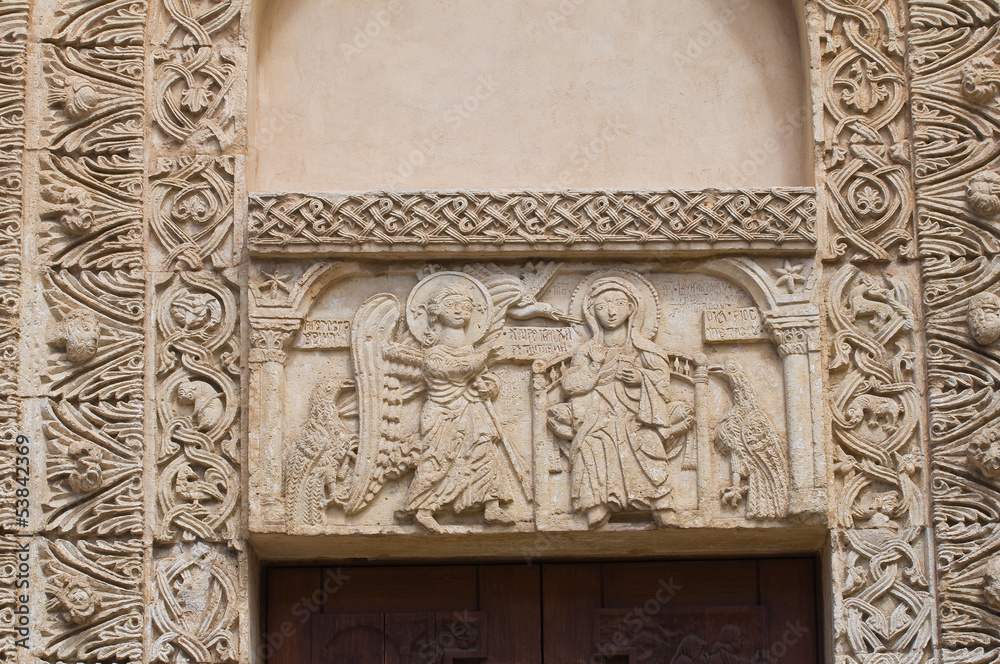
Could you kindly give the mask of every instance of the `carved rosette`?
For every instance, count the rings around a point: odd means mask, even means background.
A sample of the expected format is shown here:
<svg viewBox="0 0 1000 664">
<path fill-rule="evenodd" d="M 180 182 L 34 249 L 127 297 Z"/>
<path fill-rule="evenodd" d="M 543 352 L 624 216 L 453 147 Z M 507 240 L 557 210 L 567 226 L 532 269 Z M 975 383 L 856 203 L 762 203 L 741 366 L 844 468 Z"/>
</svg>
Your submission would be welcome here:
<svg viewBox="0 0 1000 664">
<path fill-rule="evenodd" d="M 831 225 L 829 253 L 835 258 L 850 253 L 864 259 L 887 260 L 894 256 L 911 257 L 915 254 L 911 162 L 908 134 L 905 25 L 906 9 L 904 0 L 878 0 L 861 4 L 836 0 L 821 0 L 810 21 L 825 26 L 813 35 L 821 51 L 821 69 L 824 110 L 825 183 L 829 204 L 827 211 Z"/>
</svg>

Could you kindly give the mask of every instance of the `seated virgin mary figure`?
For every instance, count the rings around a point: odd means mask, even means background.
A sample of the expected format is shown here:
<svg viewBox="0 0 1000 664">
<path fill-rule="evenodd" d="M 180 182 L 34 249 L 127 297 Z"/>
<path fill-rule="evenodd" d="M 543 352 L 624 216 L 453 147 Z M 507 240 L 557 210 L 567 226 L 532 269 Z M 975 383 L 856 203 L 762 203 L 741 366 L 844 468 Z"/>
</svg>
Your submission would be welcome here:
<svg viewBox="0 0 1000 664">
<path fill-rule="evenodd" d="M 562 378 L 562 386 L 570 401 L 549 408 L 549 424 L 555 434 L 569 442 L 569 458 L 571 463 L 573 508 L 585 514 L 591 529 L 605 524 L 613 512 L 650 509 L 658 523 L 672 506 L 667 463 L 683 449 L 686 436 L 695 421 L 691 404 L 672 398 L 670 365 L 666 352 L 643 334 L 637 321 L 646 319 L 645 304 L 635 293 L 635 285 L 622 277 L 612 276 L 595 280 L 583 300 L 583 315 L 592 337 L 578 348 Z"/>
</svg>

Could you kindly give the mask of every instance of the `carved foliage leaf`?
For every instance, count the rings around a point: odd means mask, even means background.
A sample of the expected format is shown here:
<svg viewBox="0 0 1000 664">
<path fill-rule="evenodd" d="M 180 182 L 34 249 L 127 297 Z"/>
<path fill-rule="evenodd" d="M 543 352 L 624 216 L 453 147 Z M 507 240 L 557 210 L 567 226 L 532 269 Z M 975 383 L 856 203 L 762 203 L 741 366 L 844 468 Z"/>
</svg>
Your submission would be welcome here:
<svg viewBox="0 0 1000 664">
<path fill-rule="evenodd" d="M 186 664 L 190 662 L 211 662 L 215 664 L 225 664 L 238 661 L 239 649 L 239 617 L 242 610 L 237 589 L 239 585 L 236 557 L 227 551 L 200 542 L 177 547 L 155 563 L 154 594 L 151 610 L 153 642 L 150 651 L 150 662 L 169 664 Z"/>
<path fill-rule="evenodd" d="M 234 163 L 231 157 L 217 159 L 189 158 L 174 160 L 161 160 L 157 172 L 153 177 L 152 191 L 154 215 L 152 219 L 152 229 L 161 252 L 159 269 L 181 268 L 196 270 L 206 265 L 221 268 L 231 265 L 234 259 L 232 234 L 234 217 L 233 199 L 234 175 Z"/>
<path fill-rule="evenodd" d="M 86 541 L 75 544 L 64 540 L 51 540 L 41 545 L 41 561 L 46 573 L 45 587 L 47 619 L 42 630 L 43 649 L 47 657 L 79 661 L 139 661 L 142 656 L 143 601 L 142 584 L 142 540 Z"/>
</svg>

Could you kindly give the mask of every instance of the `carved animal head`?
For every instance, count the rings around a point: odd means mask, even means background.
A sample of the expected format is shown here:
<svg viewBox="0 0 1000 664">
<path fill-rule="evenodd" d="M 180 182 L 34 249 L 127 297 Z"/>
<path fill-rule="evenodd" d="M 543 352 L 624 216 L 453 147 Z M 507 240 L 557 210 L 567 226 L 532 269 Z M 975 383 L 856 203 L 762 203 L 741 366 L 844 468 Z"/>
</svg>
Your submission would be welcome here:
<svg viewBox="0 0 1000 664">
<path fill-rule="evenodd" d="M 850 402 L 845 412 L 849 425 L 855 428 L 857 434 L 869 440 L 884 440 L 898 429 L 897 422 L 900 416 L 902 409 L 901 405 L 893 399 L 876 395 L 864 394 L 857 397 Z M 862 427 L 865 429 L 856 430 Z"/>
<path fill-rule="evenodd" d="M 967 324 L 970 334 L 976 342 L 982 345 L 990 344 L 1000 338 L 1000 297 L 990 291 L 985 291 L 970 298 L 967 314 Z"/>
<path fill-rule="evenodd" d="M 730 359 L 725 362 L 723 372 L 731 386 L 734 405 L 738 407 L 757 407 L 757 394 L 746 373 L 740 364 L 734 360 Z"/>
<path fill-rule="evenodd" d="M 984 57 L 977 57 L 972 59 L 961 68 L 961 91 L 965 97 L 976 103 L 987 104 L 997 97 L 1000 83 L 1000 71 L 991 59 Z"/>
<path fill-rule="evenodd" d="M 64 188 L 51 186 L 42 188 L 42 198 L 50 204 L 47 208 L 43 208 L 42 213 L 43 217 L 55 217 L 67 234 L 75 236 L 82 235 L 92 228 L 95 222 L 95 218 L 91 209 L 93 205 L 93 200 L 89 192 L 82 187 L 70 186 Z"/>
<path fill-rule="evenodd" d="M 95 315 L 85 311 L 76 311 L 67 315 L 58 323 L 49 342 L 51 346 L 64 349 L 68 360 L 75 363 L 81 363 L 91 359 L 97 354 L 100 338 L 100 325 Z"/>
<path fill-rule="evenodd" d="M 182 405 L 194 405 L 197 399 L 198 394 L 200 390 L 198 381 L 185 380 L 178 384 L 177 389 L 177 395 L 178 403 Z"/>
<path fill-rule="evenodd" d="M 75 467 L 70 473 L 67 481 L 71 488 L 78 493 L 88 493 L 101 487 L 102 481 L 102 472 L 101 463 L 103 456 L 101 449 L 97 446 L 91 443 L 83 441 L 75 441 L 68 449 L 67 456 L 74 462 Z"/>
<path fill-rule="evenodd" d="M 1000 559 L 995 556 L 988 559 L 983 569 L 983 581 L 982 583 L 984 596 L 987 604 L 994 610 L 1000 610 Z"/>
<path fill-rule="evenodd" d="M 984 171 L 971 177 L 966 186 L 966 196 L 970 208 L 979 215 L 986 217 L 993 217 L 1000 214 L 1000 175 L 992 171 Z"/>
<path fill-rule="evenodd" d="M 49 570 L 53 574 L 49 580 L 52 591 L 58 604 L 62 609 L 62 617 L 67 622 L 79 625 L 83 624 L 101 608 L 101 601 L 89 578 L 82 574 L 68 574 L 64 572 L 56 572 L 50 565 Z"/>
<path fill-rule="evenodd" d="M 1000 427 L 987 427 L 975 435 L 970 442 L 968 453 L 970 460 L 985 476 L 995 480 L 1000 480 Z"/>
</svg>

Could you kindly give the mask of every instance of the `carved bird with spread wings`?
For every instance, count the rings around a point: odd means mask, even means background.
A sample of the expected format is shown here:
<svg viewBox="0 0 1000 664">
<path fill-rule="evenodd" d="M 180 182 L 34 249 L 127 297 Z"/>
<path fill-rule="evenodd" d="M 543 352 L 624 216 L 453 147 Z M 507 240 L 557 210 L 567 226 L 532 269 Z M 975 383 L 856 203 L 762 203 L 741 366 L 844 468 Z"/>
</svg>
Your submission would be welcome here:
<svg viewBox="0 0 1000 664">
<path fill-rule="evenodd" d="M 464 271 L 483 282 L 497 298 L 513 300 L 505 315 L 516 320 L 527 320 L 535 318 L 545 318 L 558 322 L 580 325 L 583 321 L 557 309 L 549 303 L 537 301 L 538 295 L 547 287 L 558 272 L 559 264 L 554 261 L 547 262 L 539 261 L 534 263 L 527 263 L 518 276 L 508 274 L 494 264 L 480 264 L 467 266 Z"/>
</svg>

